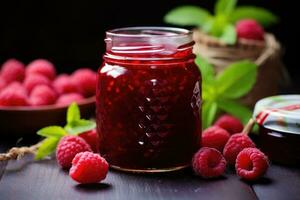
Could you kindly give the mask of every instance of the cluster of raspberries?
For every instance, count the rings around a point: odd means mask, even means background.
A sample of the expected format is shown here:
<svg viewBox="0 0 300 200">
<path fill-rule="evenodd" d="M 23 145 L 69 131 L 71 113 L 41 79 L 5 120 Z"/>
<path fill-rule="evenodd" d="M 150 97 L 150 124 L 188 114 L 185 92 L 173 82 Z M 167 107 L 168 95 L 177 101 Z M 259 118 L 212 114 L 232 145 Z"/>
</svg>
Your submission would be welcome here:
<svg viewBox="0 0 300 200">
<path fill-rule="evenodd" d="M 96 87 L 96 73 L 90 69 L 86 68 L 78 69 L 70 75 L 66 74 L 61 74 L 57 76 L 55 66 L 47 60 L 43 59 L 38 59 L 33 61 L 26 66 L 21 62 L 15 59 L 8 59 L 2 66 L 0 72 L 0 106 L 39 106 L 56 104 L 59 105 L 67 105 L 73 102 L 79 102 L 85 98 L 90 97 L 95 95 Z"/>
<path fill-rule="evenodd" d="M 61 167 L 65 169 L 69 169 L 69 174 L 72 179 L 80 183 L 96 183 L 101 181 L 105 179 L 108 172 L 109 166 L 107 162 L 98 152 L 99 138 L 95 129 L 81 134 L 78 136 L 70 135 L 62 137 L 56 149 L 56 158 L 58 163 Z"/>
<path fill-rule="evenodd" d="M 206 178 L 212 178 L 220 176 L 225 172 L 227 164 L 235 166 L 237 175 L 246 180 L 252 181 L 256 180 L 265 174 L 269 166 L 268 158 L 259 149 L 255 148 L 255 144 L 253 142 L 247 135 L 248 134 L 242 132 L 243 126 L 241 122 L 235 117 L 228 115 L 223 115 L 217 120 L 213 126 L 203 131 L 201 140 L 202 148 L 194 155 L 192 163 L 193 168 L 196 174 Z"/>
</svg>

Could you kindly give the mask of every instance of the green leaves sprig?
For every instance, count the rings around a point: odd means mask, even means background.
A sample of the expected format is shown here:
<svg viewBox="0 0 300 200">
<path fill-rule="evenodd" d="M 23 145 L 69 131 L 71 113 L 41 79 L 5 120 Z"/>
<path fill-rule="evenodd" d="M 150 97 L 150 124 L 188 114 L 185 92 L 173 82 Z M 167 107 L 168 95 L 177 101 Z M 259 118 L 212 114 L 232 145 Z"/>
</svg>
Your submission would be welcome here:
<svg viewBox="0 0 300 200">
<path fill-rule="evenodd" d="M 195 26 L 201 28 L 205 32 L 220 39 L 222 41 L 227 44 L 235 44 L 236 40 L 236 32 L 234 26 L 236 22 L 242 19 L 250 18 L 255 20 L 261 24 L 266 27 L 278 22 L 278 18 L 273 14 L 269 11 L 263 8 L 252 6 L 241 6 L 237 7 L 237 0 L 217 0 L 214 11 L 214 15 L 205 9 L 197 6 L 187 5 L 181 6 L 174 9 L 168 12 L 164 17 L 164 21 L 168 23 L 183 26 Z"/>
<path fill-rule="evenodd" d="M 95 122 L 89 120 L 81 119 L 80 113 L 80 109 L 76 103 L 72 103 L 68 108 L 67 113 L 67 123 L 65 127 L 55 126 L 49 126 L 41 129 L 36 133 L 41 136 L 46 137 L 42 142 L 42 143 L 38 149 L 36 155 L 35 154 L 35 159 L 39 160 L 51 154 L 55 151 L 57 145 L 61 137 L 68 135 L 77 135 L 84 132 L 89 131 L 95 128 L 96 126 Z"/>
<path fill-rule="evenodd" d="M 209 127 L 213 122 L 216 116 L 219 111 L 223 111 L 239 118 L 244 124 L 248 121 L 252 114 L 251 110 L 247 107 L 239 103 L 238 99 L 248 93 L 251 89 L 256 81 L 257 71 L 257 65 L 252 62 L 246 60 L 242 61 L 236 62 L 230 65 L 220 74 L 216 76 L 212 65 L 210 64 L 200 56 L 197 56 L 195 61 L 201 72 L 203 77 L 202 84 L 202 94 L 203 98 L 202 115 L 202 120 L 203 128 Z"/>
</svg>

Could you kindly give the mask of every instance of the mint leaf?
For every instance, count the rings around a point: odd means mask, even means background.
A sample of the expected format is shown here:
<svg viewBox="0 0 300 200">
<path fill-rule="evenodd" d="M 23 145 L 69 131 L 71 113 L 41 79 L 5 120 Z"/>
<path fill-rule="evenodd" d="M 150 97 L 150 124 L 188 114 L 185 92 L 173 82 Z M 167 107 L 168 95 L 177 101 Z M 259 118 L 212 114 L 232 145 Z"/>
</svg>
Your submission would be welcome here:
<svg viewBox="0 0 300 200">
<path fill-rule="evenodd" d="M 279 21 L 277 16 L 276 16 L 269 11 L 263 8 L 256 7 L 252 6 L 241 6 L 239 7 L 238 7 L 232 12 L 230 16 L 230 20 L 232 23 L 236 23 L 238 21 L 242 19 L 246 19 L 248 18 L 253 19 L 260 23 L 261 25 L 266 27 L 276 23 Z"/>
<path fill-rule="evenodd" d="M 220 38 L 220 40 L 227 44 L 228 44 L 232 45 L 236 43 L 237 36 L 236 35 L 236 31 L 234 26 L 230 24 L 228 24 L 223 31 L 223 33 Z"/>
<path fill-rule="evenodd" d="M 214 74 L 215 74 L 213 66 L 206 61 L 201 55 L 197 55 L 195 61 L 196 64 L 201 72 L 202 77 L 203 81 L 203 84 L 209 83 L 213 81 L 214 81 Z"/>
<path fill-rule="evenodd" d="M 73 123 L 75 121 L 80 120 L 80 110 L 77 104 L 76 103 L 72 103 L 68 108 L 67 113 L 67 124 Z"/>
<path fill-rule="evenodd" d="M 217 37 L 221 37 L 222 33 L 223 35 L 224 30 L 228 24 L 228 21 L 226 16 L 224 15 L 218 15 L 214 18 L 213 18 L 211 27 L 210 28 L 209 33 L 213 36 Z"/>
<path fill-rule="evenodd" d="M 72 124 L 68 124 L 65 126 L 65 130 L 70 134 L 75 135 L 77 135 L 84 132 L 89 131 L 95 128 L 96 128 L 96 123 L 92 121 L 88 120 L 81 119 L 81 120 L 74 121 Z"/>
<path fill-rule="evenodd" d="M 41 145 L 38 149 L 36 154 L 35 157 L 36 160 L 39 160 L 53 153 L 54 152 L 59 141 L 59 138 L 50 137 L 45 139 L 44 139 Z"/>
<path fill-rule="evenodd" d="M 185 26 L 202 26 L 210 17 L 211 19 L 211 14 L 206 10 L 196 6 L 188 5 L 184 5 L 186 6 L 181 6 L 174 9 L 170 11 L 165 15 L 164 20 L 167 23 Z"/>
<path fill-rule="evenodd" d="M 205 129 L 210 126 L 213 122 L 216 116 L 218 107 L 216 102 L 205 101 L 203 104 L 202 109 L 202 128 Z"/>
<path fill-rule="evenodd" d="M 215 14 L 218 15 L 224 15 L 228 16 L 235 8 L 237 3 L 237 0 L 218 0 L 216 4 L 215 5 Z"/>
<path fill-rule="evenodd" d="M 66 133 L 64 129 L 62 127 L 58 126 L 50 126 L 43 128 L 38 131 L 37 134 L 41 136 L 48 137 L 54 137 L 59 138 L 65 135 L 66 135 Z"/>
<path fill-rule="evenodd" d="M 256 81 L 257 69 L 257 67 L 255 63 L 248 61 L 240 61 L 232 64 L 227 67 L 217 78 L 217 83 L 216 83 L 218 90 L 219 95 L 220 95 L 227 98 L 238 98 L 244 95 L 250 91 Z"/>
<path fill-rule="evenodd" d="M 218 107 L 222 110 L 238 118 L 242 121 L 243 124 L 247 124 L 247 123 L 252 116 L 252 111 L 247 107 L 239 103 L 232 100 L 219 99 L 218 102 Z"/>
</svg>

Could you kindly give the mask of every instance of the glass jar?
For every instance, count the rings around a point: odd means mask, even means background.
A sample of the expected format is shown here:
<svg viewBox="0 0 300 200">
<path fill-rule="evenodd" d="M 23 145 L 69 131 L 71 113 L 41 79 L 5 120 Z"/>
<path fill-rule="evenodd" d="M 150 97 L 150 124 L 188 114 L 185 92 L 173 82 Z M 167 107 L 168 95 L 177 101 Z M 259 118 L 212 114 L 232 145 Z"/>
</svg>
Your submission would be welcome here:
<svg viewBox="0 0 300 200">
<path fill-rule="evenodd" d="M 193 154 L 199 147 L 201 132 L 201 118 L 200 114 L 201 102 L 201 77 L 198 69 L 194 62 L 192 34 L 189 30 L 174 28 L 150 27 L 132 27 L 112 30 L 107 32 L 105 41 L 107 46 L 103 64 L 98 71 L 98 80 L 96 101 L 97 109 L 96 116 L 97 128 L 100 138 L 100 153 L 109 162 L 111 167 L 119 170 L 137 172 L 161 172 L 181 169 L 189 165 Z"/>
<path fill-rule="evenodd" d="M 300 166 L 300 99 L 300 95 L 280 95 L 278 96 L 268 97 L 261 100 L 256 103 L 254 113 L 254 117 L 256 121 L 259 126 L 259 132 L 258 143 L 263 152 L 265 152 L 272 161 L 282 164 L 291 165 L 296 165 Z"/>
</svg>

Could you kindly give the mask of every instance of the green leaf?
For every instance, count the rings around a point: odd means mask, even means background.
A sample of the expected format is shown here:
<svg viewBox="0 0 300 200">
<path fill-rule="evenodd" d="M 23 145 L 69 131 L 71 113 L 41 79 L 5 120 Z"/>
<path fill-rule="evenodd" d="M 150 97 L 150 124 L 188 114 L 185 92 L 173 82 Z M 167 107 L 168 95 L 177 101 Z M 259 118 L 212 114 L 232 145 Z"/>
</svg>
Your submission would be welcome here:
<svg viewBox="0 0 300 200">
<path fill-rule="evenodd" d="M 210 29 L 208 33 L 212 35 L 213 36 L 217 37 L 221 37 L 224 31 L 224 30 L 229 23 L 226 16 L 222 15 L 220 15 L 216 16 L 216 17 L 212 19 L 212 23 L 210 27 Z"/>
<path fill-rule="evenodd" d="M 59 141 L 59 138 L 50 137 L 45 139 L 44 139 L 41 145 L 38 149 L 37 154 L 36 152 L 35 159 L 38 160 L 39 160 L 53 153 L 54 152 Z"/>
<path fill-rule="evenodd" d="M 185 5 L 186 6 L 181 6 L 174 9 L 170 11 L 165 15 L 164 20 L 167 23 L 185 26 L 202 26 L 210 17 L 211 19 L 211 14 L 206 10 L 197 6 Z"/>
<path fill-rule="evenodd" d="M 232 100 L 219 99 L 218 102 L 218 107 L 222 110 L 238 118 L 242 121 L 243 124 L 247 124 L 247 123 L 252 116 L 252 111 L 247 107 L 239 103 Z"/>
<path fill-rule="evenodd" d="M 48 137 L 54 137 L 59 138 L 65 135 L 66 135 L 66 133 L 64 129 L 62 127 L 58 126 L 50 126 L 43 128 L 38 131 L 37 134 L 41 136 Z"/>
<path fill-rule="evenodd" d="M 238 98 L 248 93 L 251 89 L 256 81 L 257 69 L 257 67 L 255 63 L 248 61 L 240 61 L 234 63 L 230 65 L 217 77 L 217 81 L 216 86 L 217 84 L 218 93 L 222 96 L 226 98 Z"/>
<path fill-rule="evenodd" d="M 218 0 L 216 4 L 215 5 L 215 14 L 218 15 L 226 15 L 226 16 L 230 15 L 235 8 L 237 3 L 237 0 Z"/>
<path fill-rule="evenodd" d="M 205 129 L 210 126 L 213 122 L 216 116 L 217 112 L 218 106 L 216 102 L 204 101 L 202 108 L 202 128 Z"/>
<path fill-rule="evenodd" d="M 81 120 L 74 121 L 72 124 L 68 124 L 65 126 L 65 130 L 70 134 L 75 135 L 77 135 L 84 132 L 89 131 L 95 128 L 96 128 L 96 123 L 93 121 L 81 119 Z"/>
<path fill-rule="evenodd" d="M 266 27 L 276 23 L 279 21 L 277 16 L 276 16 L 269 11 L 263 8 L 256 7 L 252 6 L 240 6 L 235 9 L 230 16 L 230 20 L 232 23 L 236 23 L 238 21 L 242 19 L 253 19 L 260 23 L 261 25 Z"/>
<path fill-rule="evenodd" d="M 237 39 L 235 27 L 233 25 L 229 24 L 230 25 L 227 25 L 223 31 L 223 33 L 220 38 L 220 40 L 227 44 L 228 44 L 232 45 L 236 43 L 236 39 Z"/>
<path fill-rule="evenodd" d="M 74 122 L 75 121 L 80 120 L 80 110 L 77 104 L 76 103 L 72 103 L 68 108 L 67 113 L 67 124 L 70 124 Z"/>
<path fill-rule="evenodd" d="M 215 74 L 213 66 L 204 59 L 201 55 L 197 55 L 195 61 L 196 64 L 201 72 L 203 82 L 201 83 L 204 84 L 209 83 L 213 81 L 214 81 L 214 74 Z"/>
</svg>

